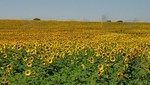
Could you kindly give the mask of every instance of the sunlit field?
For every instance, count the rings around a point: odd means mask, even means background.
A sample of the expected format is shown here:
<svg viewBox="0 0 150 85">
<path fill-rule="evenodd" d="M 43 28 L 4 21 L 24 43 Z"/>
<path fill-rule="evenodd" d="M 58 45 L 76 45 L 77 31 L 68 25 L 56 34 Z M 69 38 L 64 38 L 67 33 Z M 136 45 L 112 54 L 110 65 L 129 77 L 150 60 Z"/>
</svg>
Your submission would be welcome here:
<svg viewBox="0 0 150 85">
<path fill-rule="evenodd" d="M 116 22 L 92 22 L 70 21 L 44 21 L 22 20 L 0 20 L 0 83 L 3 85 L 63 85 L 61 84 L 68 85 L 150 85 L 150 23 L 138 23 Z"/>
</svg>

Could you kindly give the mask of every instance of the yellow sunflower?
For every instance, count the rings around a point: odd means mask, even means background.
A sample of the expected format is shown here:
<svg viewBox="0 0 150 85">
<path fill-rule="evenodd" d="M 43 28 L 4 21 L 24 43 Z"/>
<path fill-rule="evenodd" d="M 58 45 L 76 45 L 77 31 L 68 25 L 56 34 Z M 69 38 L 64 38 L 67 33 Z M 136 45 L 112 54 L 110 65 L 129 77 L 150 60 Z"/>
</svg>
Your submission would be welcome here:
<svg viewBox="0 0 150 85">
<path fill-rule="evenodd" d="M 110 66 L 110 64 L 106 64 L 105 70 L 108 70 Z"/>
<path fill-rule="evenodd" d="M 45 60 L 41 62 L 43 63 L 41 64 L 46 65 L 47 61 Z"/>
<path fill-rule="evenodd" d="M 84 70 L 85 69 L 85 65 L 83 64 L 81 64 L 81 68 Z"/>
<path fill-rule="evenodd" d="M 43 58 L 43 57 L 44 56 L 40 55 L 38 56 L 41 61 Z"/>
<path fill-rule="evenodd" d="M 28 59 L 32 62 L 34 61 L 34 57 L 32 56 Z"/>
<path fill-rule="evenodd" d="M 7 58 L 7 54 L 5 52 L 4 57 L 5 58 Z"/>
<path fill-rule="evenodd" d="M 126 53 L 122 53 L 122 56 L 125 57 L 126 55 Z"/>
<path fill-rule="evenodd" d="M 101 64 L 100 64 L 97 66 L 99 70 L 103 70 L 104 66 Z"/>
<path fill-rule="evenodd" d="M 31 75 L 31 71 L 30 70 L 26 70 L 25 73 L 26 76 L 30 76 Z"/>
<path fill-rule="evenodd" d="M 10 75 L 10 69 L 7 68 L 5 72 L 3 73 L 9 75 Z"/>
<path fill-rule="evenodd" d="M 32 74 L 36 74 L 36 71 L 34 70 L 32 70 Z"/>
<path fill-rule="evenodd" d="M 90 57 L 89 59 L 88 57 L 88 61 L 93 64 L 94 62 L 94 57 Z"/>
<path fill-rule="evenodd" d="M 10 85 L 9 81 L 7 79 L 6 82 L 5 81 L 4 85 Z"/>
<path fill-rule="evenodd" d="M 10 64 L 8 64 L 7 67 L 10 71 L 12 69 L 12 65 Z"/>
<path fill-rule="evenodd" d="M 127 69 L 129 65 L 127 64 L 125 64 L 125 68 Z"/>
<path fill-rule="evenodd" d="M 115 62 L 115 57 L 113 56 L 111 56 L 110 59 L 111 62 Z"/>
<path fill-rule="evenodd" d="M 100 70 L 98 70 L 97 75 L 100 76 L 101 76 L 104 71 L 104 69 Z"/>
<path fill-rule="evenodd" d="M 23 61 L 27 61 L 27 57 L 23 57 Z"/>
<path fill-rule="evenodd" d="M 27 67 L 32 67 L 32 62 L 28 62 L 27 65 Z"/>
<path fill-rule="evenodd" d="M 126 65 L 129 61 L 129 59 L 127 58 L 125 58 L 124 62 Z"/>
<path fill-rule="evenodd" d="M 122 78 L 123 74 L 124 73 L 120 72 L 117 74 L 117 78 L 118 80 Z"/>
<path fill-rule="evenodd" d="M 53 61 L 52 57 L 51 59 L 50 57 L 48 60 L 48 63 L 50 63 L 50 65 Z"/>
<path fill-rule="evenodd" d="M 2 83 L 5 83 L 7 81 L 6 78 L 3 77 L 2 79 Z"/>
</svg>

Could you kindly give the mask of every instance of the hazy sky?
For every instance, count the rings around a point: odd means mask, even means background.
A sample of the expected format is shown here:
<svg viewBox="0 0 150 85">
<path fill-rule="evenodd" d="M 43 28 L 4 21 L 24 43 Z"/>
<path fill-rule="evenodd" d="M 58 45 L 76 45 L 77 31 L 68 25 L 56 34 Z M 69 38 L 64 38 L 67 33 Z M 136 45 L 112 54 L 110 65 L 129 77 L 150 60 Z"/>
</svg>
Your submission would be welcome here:
<svg viewBox="0 0 150 85">
<path fill-rule="evenodd" d="M 43 19 L 63 20 L 81 20 L 96 21 L 94 20 L 100 21 L 102 20 L 102 16 L 104 17 L 105 15 L 106 19 L 108 19 L 114 21 L 120 20 L 127 21 L 149 21 L 150 23 L 150 0 L 0 0 L 0 19 L 32 19 L 36 17 Z"/>
</svg>

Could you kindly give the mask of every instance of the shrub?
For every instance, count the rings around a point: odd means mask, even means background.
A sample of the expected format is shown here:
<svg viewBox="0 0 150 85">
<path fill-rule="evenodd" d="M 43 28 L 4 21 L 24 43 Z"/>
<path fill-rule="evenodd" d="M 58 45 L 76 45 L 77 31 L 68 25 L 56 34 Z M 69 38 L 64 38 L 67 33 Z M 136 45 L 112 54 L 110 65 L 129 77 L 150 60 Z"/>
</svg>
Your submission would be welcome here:
<svg viewBox="0 0 150 85">
<path fill-rule="evenodd" d="M 39 22 L 40 18 L 35 18 L 32 20 L 38 20 Z"/>
<path fill-rule="evenodd" d="M 117 22 L 124 22 L 122 20 L 118 20 Z"/>
</svg>

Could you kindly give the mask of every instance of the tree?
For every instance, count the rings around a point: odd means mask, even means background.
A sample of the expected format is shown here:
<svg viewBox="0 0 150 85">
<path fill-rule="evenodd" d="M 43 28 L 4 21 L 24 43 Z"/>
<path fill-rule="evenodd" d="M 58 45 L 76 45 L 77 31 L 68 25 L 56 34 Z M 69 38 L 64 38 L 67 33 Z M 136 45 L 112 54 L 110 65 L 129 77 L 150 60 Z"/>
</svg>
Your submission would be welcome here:
<svg viewBox="0 0 150 85">
<path fill-rule="evenodd" d="M 122 20 L 118 20 L 117 22 L 124 22 Z"/>
<path fill-rule="evenodd" d="M 40 18 L 36 18 L 32 19 L 35 20 L 40 21 Z"/>
</svg>

